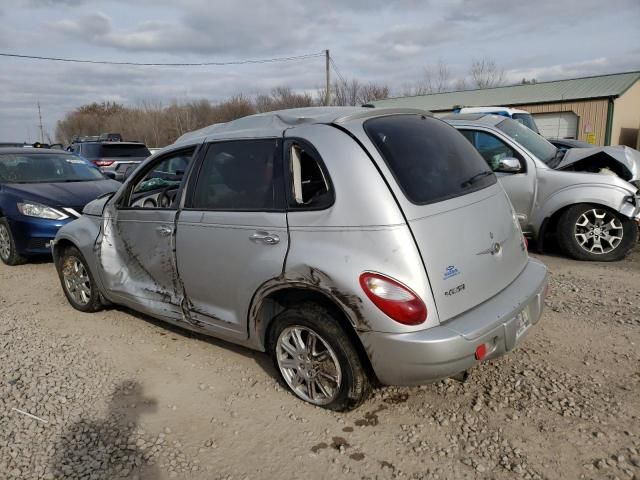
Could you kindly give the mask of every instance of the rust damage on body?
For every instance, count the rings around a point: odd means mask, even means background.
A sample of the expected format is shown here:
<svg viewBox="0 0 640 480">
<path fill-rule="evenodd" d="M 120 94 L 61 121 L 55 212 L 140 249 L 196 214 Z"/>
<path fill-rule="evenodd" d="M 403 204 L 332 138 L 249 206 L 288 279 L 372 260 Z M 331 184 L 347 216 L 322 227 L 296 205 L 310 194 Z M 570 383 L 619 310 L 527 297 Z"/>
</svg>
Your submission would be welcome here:
<svg viewBox="0 0 640 480">
<path fill-rule="evenodd" d="M 253 299 L 249 313 L 249 324 L 254 326 L 253 331 L 260 335 L 264 333 L 263 319 L 260 313 L 267 299 L 274 293 L 280 290 L 293 289 L 307 290 L 324 294 L 329 299 L 333 299 L 345 314 L 354 328 L 359 331 L 369 331 L 371 327 L 362 310 L 363 300 L 356 295 L 347 293 L 336 287 L 334 282 L 330 276 L 320 269 L 312 267 L 304 267 L 293 271 L 284 273 L 262 284 L 258 289 Z"/>
</svg>

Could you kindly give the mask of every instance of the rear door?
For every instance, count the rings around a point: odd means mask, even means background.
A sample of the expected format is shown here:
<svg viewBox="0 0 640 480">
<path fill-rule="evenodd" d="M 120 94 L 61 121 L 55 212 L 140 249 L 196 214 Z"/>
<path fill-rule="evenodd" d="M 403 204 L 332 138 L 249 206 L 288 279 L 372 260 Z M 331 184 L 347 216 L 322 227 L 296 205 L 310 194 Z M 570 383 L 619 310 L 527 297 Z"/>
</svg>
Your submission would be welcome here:
<svg viewBox="0 0 640 480">
<path fill-rule="evenodd" d="M 287 220 L 284 205 L 284 188 L 282 178 L 282 139 L 277 139 L 221 141 L 209 145 L 197 175 L 190 184 L 186 202 L 177 222 L 176 254 L 178 269 L 192 319 L 220 336 L 241 339 L 247 337 L 246 321 L 251 300 L 258 287 L 267 281 L 281 275 L 288 246 Z"/>
<path fill-rule="evenodd" d="M 527 255 L 521 232 L 513 215 L 508 198 L 484 160 L 464 137 L 448 124 L 428 116 L 414 115 L 392 115 L 365 120 L 363 126 L 348 126 L 362 141 L 387 179 L 406 217 L 421 254 L 432 289 L 441 323 L 489 299 L 507 286 L 521 273 L 527 262 Z"/>
</svg>

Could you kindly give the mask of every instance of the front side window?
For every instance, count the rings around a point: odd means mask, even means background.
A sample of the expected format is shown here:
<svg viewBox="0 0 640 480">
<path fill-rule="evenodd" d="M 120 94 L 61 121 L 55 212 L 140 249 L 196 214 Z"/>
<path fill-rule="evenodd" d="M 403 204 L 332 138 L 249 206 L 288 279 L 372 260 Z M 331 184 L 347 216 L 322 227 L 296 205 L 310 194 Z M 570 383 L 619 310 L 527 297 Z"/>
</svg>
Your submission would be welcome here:
<svg viewBox="0 0 640 480">
<path fill-rule="evenodd" d="M 135 181 L 129 201 L 128 206 L 134 208 L 177 208 L 177 194 L 188 166 L 193 156 L 193 149 L 189 149 L 171 153 L 158 159 L 151 166 L 146 168 L 143 176 Z"/>
<path fill-rule="evenodd" d="M 408 200 L 416 204 L 428 204 L 463 195 L 495 184 L 497 180 L 479 154 L 467 140 L 454 128 L 442 121 L 432 117 L 417 115 L 392 115 L 367 120 L 364 124 L 364 129 L 382 156 Z"/>
<path fill-rule="evenodd" d="M 275 139 L 263 139 L 259 140 L 245 140 L 214 143 L 209 146 L 198 176 L 191 203 L 191 208 L 199 210 L 211 210 L 232 211 L 236 210 L 255 211 L 266 211 L 278 209 L 280 203 L 275 178 L 276 160 L 281 153 L 280 141 Z"/>
<path fill-rule="evenodd" d="M 72 154 L 40 153 L 36 154 L 21 153 L 17 154 L 0 154 L 0 182 L 7 183 L 54 183 L 104 180 L 105 178 L 98 169 L 81 158 Z"/>
<path fill-rule="evenodd" d="M 507 158 L 516 158 L 520 156 L 508 145 L 493 135 L 483 131 L 467 130 L 460 131 L 472 144 L 478 151 L 493 171 L 499 171 L 500 161 Z"/>
</svg>

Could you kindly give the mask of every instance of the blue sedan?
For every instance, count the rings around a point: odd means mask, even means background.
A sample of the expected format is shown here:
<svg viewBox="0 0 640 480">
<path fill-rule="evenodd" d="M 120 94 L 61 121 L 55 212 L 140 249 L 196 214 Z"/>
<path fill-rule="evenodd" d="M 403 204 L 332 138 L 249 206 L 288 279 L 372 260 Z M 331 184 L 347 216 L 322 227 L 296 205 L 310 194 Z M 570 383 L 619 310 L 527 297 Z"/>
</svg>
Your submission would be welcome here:
<svg viewBox="0 0 640 480">
<path fill-rule="evenodd" d="M 41 254 L 50 254 L 50 243 L 61 226 L 79 217 L 86 204 L 101 195 L 116 191 L 121 184 L 104 176 L 98 169 L 85 160 L 75 155 L 58 150 L 29 148 L 0 148 L 0 260 L 7 265 L 16 265 L 24 262 L 31 256 Z"/>
</svg>

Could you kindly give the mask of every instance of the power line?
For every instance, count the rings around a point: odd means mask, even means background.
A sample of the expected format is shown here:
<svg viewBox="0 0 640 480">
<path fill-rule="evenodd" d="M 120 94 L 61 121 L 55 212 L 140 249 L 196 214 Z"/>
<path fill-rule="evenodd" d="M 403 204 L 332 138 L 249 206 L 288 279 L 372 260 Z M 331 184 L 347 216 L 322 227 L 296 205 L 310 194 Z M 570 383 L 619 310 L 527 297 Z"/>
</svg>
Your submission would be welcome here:
<svg viewBox="0 0 640 480">
<path fill-rule="evenodd" d="M 145 63 L 133 62 L 111 61 L 105 61 L 78 59 L 37 56 L 0 52 L 0 57 L 7 57 L 23 59 L 64 62 L 73 63 L 99 64 L 112 65 L 145 66 L 216 66 L 272 63 L 294 61 L 324 56 L 326 52 L 322 52 L 293 56 L 262 59 L 239 60 L 235 61 L 219 62 L 180 63 Z"/>
<path fill-rule="evenodd" d="M 342 82 L 342 83 L 346 85 L 347 83 L 339 70 L 333 58 L 330 58 L 330 62 L 335 72 Z"/>
</svg>

